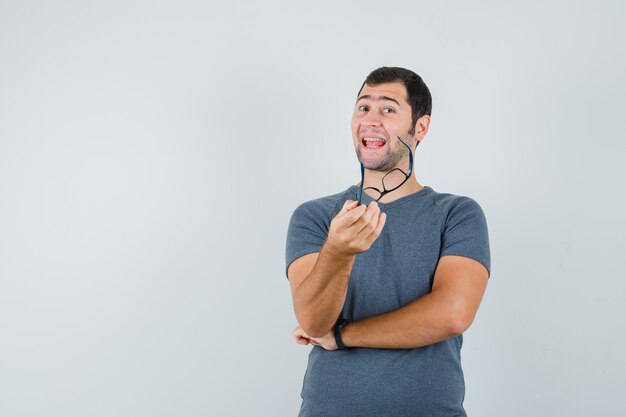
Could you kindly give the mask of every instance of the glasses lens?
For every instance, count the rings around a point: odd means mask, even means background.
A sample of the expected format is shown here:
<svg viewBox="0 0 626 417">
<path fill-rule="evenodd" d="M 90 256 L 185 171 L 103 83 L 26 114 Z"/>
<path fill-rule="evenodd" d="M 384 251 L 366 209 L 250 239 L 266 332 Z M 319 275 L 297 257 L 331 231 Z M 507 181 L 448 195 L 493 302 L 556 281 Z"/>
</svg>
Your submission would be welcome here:
<svg viewBox="0 0 626 417">
<path fill-rule="evenodd" d="M 366 190 L 368 190 L 367 194 L 374 200 L 377 201 L 381 198 L 382 194 L 378 189 L 371 187 Z"/>
<path fill-rule="evenodd" d="M 384 190 L 386 191 L 390 191 L 400 186 L 405 180 L 407 176 L 406 176 L 405 172 L 398 168 L 395 168 L 384 176 L 382 181 Z"/>
</svg>

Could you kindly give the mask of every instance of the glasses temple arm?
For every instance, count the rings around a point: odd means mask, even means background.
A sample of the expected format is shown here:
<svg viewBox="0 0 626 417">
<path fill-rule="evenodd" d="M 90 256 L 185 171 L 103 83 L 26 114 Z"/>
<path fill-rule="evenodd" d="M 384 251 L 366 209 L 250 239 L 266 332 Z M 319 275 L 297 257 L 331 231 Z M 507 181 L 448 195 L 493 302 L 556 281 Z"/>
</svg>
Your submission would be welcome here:
<svg viewBox="0 0 626 417">
<path fill-rule="evenodd" d="M 364 167 L 362 163 L 360 163 L 361 177 L 361 181 L 357 195 L 357 205 L 361 205 L 363 191 L 364 179 Z"/>
</svg>

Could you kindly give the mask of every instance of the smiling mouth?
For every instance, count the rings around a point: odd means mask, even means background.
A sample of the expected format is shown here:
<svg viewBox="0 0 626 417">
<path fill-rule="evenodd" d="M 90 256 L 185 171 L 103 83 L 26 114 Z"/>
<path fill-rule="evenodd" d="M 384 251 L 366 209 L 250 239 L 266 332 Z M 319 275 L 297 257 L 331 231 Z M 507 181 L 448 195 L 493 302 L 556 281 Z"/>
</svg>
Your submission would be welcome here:
<svg viewBox="0 0 626 417">
<path fill-rule="evenodd" d="M 367 148 L 370 149 L 376 149 L 381 147 L 385 145 L 386 141 L 385 139 L 380 138 L 376 138 L 364 137 L 362 140 L 363 145 Z"/>
</svg>

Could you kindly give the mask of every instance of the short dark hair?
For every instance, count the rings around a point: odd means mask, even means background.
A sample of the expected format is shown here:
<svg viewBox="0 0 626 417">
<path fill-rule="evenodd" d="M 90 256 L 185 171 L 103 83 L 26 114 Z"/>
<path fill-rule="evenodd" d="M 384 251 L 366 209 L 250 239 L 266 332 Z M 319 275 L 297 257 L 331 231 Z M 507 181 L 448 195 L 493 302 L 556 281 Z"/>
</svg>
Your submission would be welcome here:
<svg viewBox="0 0 626 417">
<path fill-rule="evenodd" d="M 365 84 L 376 86 L 384 83 L 397 82 L 401 82 L 405 87 L 407 91 L 407 99 L 412 111 L 412 126 L 409 134 L 414 134 L 416 121 L 423 115 L 431 115 L 432 107 L 432 98 L 428 88 L 420 76 L 411 70 L 399 67 L 380 67 L 369 74 L 363 83 L 357 95 L 357 99 Z"/>
</svg>

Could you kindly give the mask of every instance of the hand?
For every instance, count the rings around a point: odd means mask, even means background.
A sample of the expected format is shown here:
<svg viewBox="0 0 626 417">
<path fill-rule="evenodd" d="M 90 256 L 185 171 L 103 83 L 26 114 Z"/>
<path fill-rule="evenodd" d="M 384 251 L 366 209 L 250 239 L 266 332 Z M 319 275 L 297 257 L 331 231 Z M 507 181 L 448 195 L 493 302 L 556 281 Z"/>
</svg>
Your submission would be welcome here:
<svg viewBox="0 0 626 417">
<path fill-rule="evenodd" d="M 332 351 L 337 349 L 334 333 L 332 329 L 327 333 L 323 336 L 314 338 L 307 335 L 302 328 L 298 325 L 293 331 L 293 335 L 296 343 L 303 345 L 314 344 L 312 345 L 320 346 L 326 350 Z"/>
<path fill-rule="evenodd" d="M 381 212 L 377 203 L 373 201 L 368 206 L 364 205 L 357 206 L 357 201 L 347 200 L 339 213 L 335 216 L 331 222 L 326 244 L 340 254 L 351 256 L 364 252 L 370 248 L 370 247 L 380 234 L 386 221 L 386 214 Z"/>
</svg>

